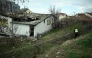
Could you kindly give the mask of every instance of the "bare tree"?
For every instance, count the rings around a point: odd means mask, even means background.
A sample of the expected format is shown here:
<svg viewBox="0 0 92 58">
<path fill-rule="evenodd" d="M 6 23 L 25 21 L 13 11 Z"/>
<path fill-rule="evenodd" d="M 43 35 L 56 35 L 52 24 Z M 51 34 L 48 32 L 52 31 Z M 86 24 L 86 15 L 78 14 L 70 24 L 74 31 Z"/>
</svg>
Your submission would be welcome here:
<svg viewBox="0 0 92 58">
<path fill-rule="evenodd" d="M 50 11 L 52 18 L 53 16 L 53 20 L 52 27 L 55 28 L 59 27 L 59 17 L 61 9 L 56 9 L 56 7 L 55 6 L 51 6 L 49 9 L 49 13 Z"/>
<path fill-rule="evenodd" d="M 13 37 L 15 36 L 17 31 L 18 31 L 18 26 L 17 25 L 13 25 L 13 29 L 12 30 L 12 25 L 9 25 L 11 26 L 7 28 L 8 33 Z"/>
</svg>

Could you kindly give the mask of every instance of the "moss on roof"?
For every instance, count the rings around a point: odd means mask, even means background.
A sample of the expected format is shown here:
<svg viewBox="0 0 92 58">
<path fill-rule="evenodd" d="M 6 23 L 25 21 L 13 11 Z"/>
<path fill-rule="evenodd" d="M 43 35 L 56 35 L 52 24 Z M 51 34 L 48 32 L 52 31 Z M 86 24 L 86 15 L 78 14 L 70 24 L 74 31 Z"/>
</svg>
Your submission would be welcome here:
<svg viewBox="0 0 92 58">
<path fill-rule="evenodd" d="M 14 24 L 20 24 L 24 25 L 22 24 L 27 25 L 36 25 L 43 21 L 44 20 L 52 16 L 50 15 L 44 15 L 46 14 L 42 15 L 42 17 L 40 14 L 39 18 L 41 19 L 29 22 L 21 22 L 13 21 Z"/>
</svg>

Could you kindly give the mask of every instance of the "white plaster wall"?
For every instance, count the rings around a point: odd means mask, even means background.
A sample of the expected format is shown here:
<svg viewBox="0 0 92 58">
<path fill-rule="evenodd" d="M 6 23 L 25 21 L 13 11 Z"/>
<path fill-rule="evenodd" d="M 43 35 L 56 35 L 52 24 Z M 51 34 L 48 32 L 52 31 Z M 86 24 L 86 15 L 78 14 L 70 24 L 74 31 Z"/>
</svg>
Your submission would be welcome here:
<svg viewBox="0 0 92 58">
<path fill-rule="evenodd" d="M 17 27 L 17 31 L 15 32 L 13 28 L 13 30 L 14 34 L 19 35 L 23 35 L 30 36 L 29 29 L 30 31 L 30 29 L 29 25 L 25 25 L 17 24 L 13 24 L 13 27 Z"/>
<path fill-rule="evenodd" d="M 3 16 L 0 15 L 0 18 L 4 18 L 8 19 L 8 26 L 10 26 L 11 21 L 12 23 L 12 18 Z"/>
<path fill-rule="evenodd" d="M 12 23 L 12 18 L 6 17 L 8 20 L 8 27 L 5 28 L 5 33 L 9 35 L 11 35 L 11 31 L 9 30 L 12 30 L 12 25 L 11 21 Z M 7 28 L 8 28 L 8 29 L 7 30 Z"/>
<path fill-rule="evenodd" d="M 51 30 L 52 28 L 51 24 L 50 25 L 47 25 L 47 20 L 51 20 L 51 22 L 52 24 L 51 16 L 50 18 L 48 18 L 45 20 L 45 24 L 44 21 L 44 20 L 40 23 L 35 26 L 34 29 L 34 37 L 36 37 L 38 33 L 41 34 L 42 34 L 47 31 Z"/>
<path fill-rule="evenodd" d="M 3 16 L 0 15 L 0 18 L 6 18 L 8 21 L 8 27 L 3 27 L 4 34 L 5 33 L 9 35 L 12 34 L 10 32 L 10 28 L 12 31 L 11 25 L 12 27 L 11 21 L 12 23 L 12 18 Z"/>
<path fill-rule="evenodd" d="M 10 27 L 11 26 L 12 18 L 8 18 L 8 27 Z"/>
</svg>

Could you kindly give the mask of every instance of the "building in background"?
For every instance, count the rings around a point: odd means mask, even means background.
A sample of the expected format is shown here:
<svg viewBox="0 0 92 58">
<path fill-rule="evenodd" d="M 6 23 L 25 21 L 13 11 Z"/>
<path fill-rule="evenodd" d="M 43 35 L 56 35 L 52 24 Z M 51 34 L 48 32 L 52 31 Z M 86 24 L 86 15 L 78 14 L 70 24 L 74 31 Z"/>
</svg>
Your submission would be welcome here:
<svg viewBox="0 0 92 58">
<path fill-rule="evenodd" d="M 66 15 L 68 14 L 62 13 L 60 13 L 59 17 L 59 21 L 60 21 L 68 16 Z"/>
<path fill-rule="evenodd" d="M 19 13 L 26 14 L 27 14 L 30 13 L 28 14 L 34 13 L 32 11 L 27 8 L 24 8 L 20 9 Z"/>
<path fill-rule="evenodd" d="M 12 1 L 4 0 L 0 0 L 0 12 L 18 12 L 20 10 L 20 6 L 19 5 Z"/>
</svg>

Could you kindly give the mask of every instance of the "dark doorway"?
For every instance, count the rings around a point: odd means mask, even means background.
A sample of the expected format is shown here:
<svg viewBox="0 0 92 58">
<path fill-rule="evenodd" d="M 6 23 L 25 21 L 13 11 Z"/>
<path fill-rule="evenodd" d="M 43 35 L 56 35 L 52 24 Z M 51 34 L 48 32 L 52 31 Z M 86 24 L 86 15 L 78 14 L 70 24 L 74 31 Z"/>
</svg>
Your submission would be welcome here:
<svg viewBox="0 0 92 58">
<path fill-rule="evenodd" d="M 34 36 L 34 27 L 30 27 L 30 36 Z"/>
</svg>

